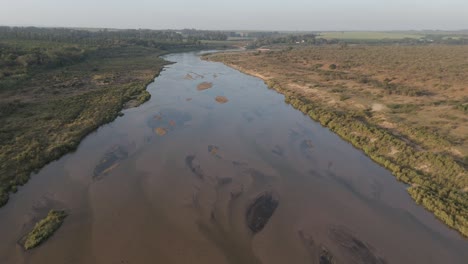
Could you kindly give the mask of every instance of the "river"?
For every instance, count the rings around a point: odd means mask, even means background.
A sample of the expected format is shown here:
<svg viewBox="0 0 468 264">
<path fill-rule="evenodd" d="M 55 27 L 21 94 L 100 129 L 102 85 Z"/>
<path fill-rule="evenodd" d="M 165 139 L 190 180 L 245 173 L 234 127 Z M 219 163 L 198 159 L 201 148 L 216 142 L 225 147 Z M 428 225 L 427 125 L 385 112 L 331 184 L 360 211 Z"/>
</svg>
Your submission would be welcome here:
<svg viewBox="0 0 468 264">
<path fill-rule="evenodd" d="M 194 52 L 166 55 L 166 59 L 175 63 L 168 66 L 148 89 L 152 96 L 151 100 L 137 108 L 125 110 L 123 116 L 102 127 L 84 139 L 77 150 L 46 166 L 18 191 L 0 211 L 0 263 L 232 263 L 468 263 L 468 241 L 436 219 L 411 199 L 404 188 L 391 174 L 328 130 L 285 103 L 283 96 L 267 88 L 261 80 L 244 74 L 219 63 L 203 61 Z M 47 241 L 35 249 L 25 252 L 18 242 L 49 209 L 65 209 L 69 214 L 61 228 Z"/>
</svg>

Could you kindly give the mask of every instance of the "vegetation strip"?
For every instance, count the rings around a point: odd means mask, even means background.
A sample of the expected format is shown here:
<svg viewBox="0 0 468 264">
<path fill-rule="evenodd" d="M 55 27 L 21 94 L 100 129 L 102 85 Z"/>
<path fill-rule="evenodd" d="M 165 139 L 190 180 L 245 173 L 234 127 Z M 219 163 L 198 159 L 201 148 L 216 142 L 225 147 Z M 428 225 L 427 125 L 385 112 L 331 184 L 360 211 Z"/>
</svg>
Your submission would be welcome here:
<svg viewBox="0 0 468 264">
<path fill-rule="evenodd" d="M 325 103 L 317 97 L 311 96 L 306 96 L 300 91 L 292 89 L 290 80 L 277 80 L 266 65 L 266 58 L 255 58 L 257 53 L 238 53 L 236 54 L 222 54 L 208 55 L 205 59 L 222 62 L 243 72 L 262 78 L 269 87 L 285 95 L 285 101 L 337 134 L 357 148 L 363 151 L 373 160 L 393 173 L 397 179 L 409 185 L 408 192 L 417 203 L 421 204 L 449 226 L 457 230 L 463 235 L 468 236 L 468 202 L 466 168 L 451 155 L 444 153 L 428 151 L 421 151 L 420 145 L 409 143 L 406 138 L 374 123 L 367 110 L 351 110 L 333 107 Z M 275 67 L 282 69 L 291 68 L 283 53 L 279 57 L 285 65 Z M 427 141 L 431 143 L 431 133 L 423 133 L 415 136 L 429 137 Z M 430 164 L 430 170 L 425 170 L 419 166 L 423 164 Z M 251 57 L 260 64 L 265 66 L 256 65 L 250 61 Z M 418 128 L 411 128 L 411 132 L 418 131 Z M 286 76 L 291 74 L 287 71 L 282 73 Z M 297 78 L 297 82 L 303 81 Z"/>
<path fill-rule="evenodd" d="M 31 232 L 26 235 L 23 246 L 27 250 L 31 249 L 36 247 L 42 243 L 54 234 L 62 224 L 67 215 L 65 211 L 59 211 L 51 210 L 45 218 L 41 220 L 36 224 Z"/>
</svg>

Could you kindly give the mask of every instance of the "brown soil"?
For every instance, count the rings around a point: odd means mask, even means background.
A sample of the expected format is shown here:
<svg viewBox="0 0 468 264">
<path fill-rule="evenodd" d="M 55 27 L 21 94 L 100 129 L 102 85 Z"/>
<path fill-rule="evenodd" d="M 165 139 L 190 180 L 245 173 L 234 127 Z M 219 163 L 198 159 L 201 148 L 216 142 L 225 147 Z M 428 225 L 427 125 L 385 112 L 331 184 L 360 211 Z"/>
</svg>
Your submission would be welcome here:
<svg viewBox="0 0 468 264">
<path fill-rule="evenodd" d="M 212 88 L 213 86 L 214 85 L 210 82 L 204 82 L 200 83 L 197 87 L 197 90 L 200 91 Z"/>
<path fill-rule="evenodd" d="M 160 136 L 164 136 L 167 132 L 168 131 L 164 128 L 159 127 L 155 129 L 155 133 Z"/>
<path fill-rule="evenodd" d="M 217 96 L 215 99 L 217 102 L 223 104 L 229 101 L 226 97 L 222 96 Z"/>
</svg>

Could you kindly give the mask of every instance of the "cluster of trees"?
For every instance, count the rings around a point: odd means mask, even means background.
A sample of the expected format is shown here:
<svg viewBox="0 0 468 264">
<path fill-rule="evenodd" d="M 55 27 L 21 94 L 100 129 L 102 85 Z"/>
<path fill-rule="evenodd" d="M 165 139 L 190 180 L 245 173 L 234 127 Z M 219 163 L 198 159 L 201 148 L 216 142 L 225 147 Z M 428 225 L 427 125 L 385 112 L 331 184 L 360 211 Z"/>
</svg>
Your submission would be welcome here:
<svg viewBox="0 0 468 264">
<path fill-rule="evenodd" d="M 84 58 L 86 53 L 84 49 L 77 46 L 64 46 L 52 48 L 47 48 L 33 47 L 27 48 L 10 45 L 0 44 L 0 79 L 3 77 L 7 77 L 13 74 L 23 73 L 26 69 L 37 66 L 54 67 L 68 65 L 80 61 Z"/>
<path fill-rule="evenodd" d="M 468 177 L 459 177 L 466 174 L 465 168 L 450 157 L 439 153 L 425 152 L 418 151 L 398 137 L 383 129 L 366 122 L 365 113 L 355 112 L 343 112 L 338 109 L 332 109 L 312 102 L 293 92 L 283 89 L 279 83 L 271 80 L 266 85 L 286 95 L 285 101 L 331 130 L 366 153 L 372 159 L 389 170 L 401 181 L 410 185 L 408 191 L 413 198 L 437 216 L 441 220 L 464 235 L 468 237 L 468 194 L 463 191 L 468 185 Z M 418 169 L 422 165 L 427 166 L 427 170 Z"/>
<path fill-rule="evenodd" d="M 160 50 L 167 50 L 182 49 L 200 44 L 198 39 L 188 38 L 179 33 L 174 31 L 136 30 L 100 30 L 96 31 L 62 28 L 11 27 L 0 27 L 0 82 L 6 78 L 23 76 L 35 68 L 51 68 L 60 67 L 73 64 L 81 61 L 91 54 L 104 53 L 111 48 L 130 46 L 139 46 L 153 48 Z M 202 34 L 215 34 L 211 37 L 216 39 L 218 32 L 205 32 Z M 9 86 L 4 83 L 4 87 Z"/>
<path fill-rule="evenodd" d="M 346 48 L 346 44 L 357 44 L 380 45 L 389 45 L 393 44 L 408 45 L 442 44 L 451 45 L 468 45 L 468 34 L 456 36 L 439 34 L 429 34 L 420 39 L 414 38 L 390 39 L 326 39 L 314 34 L 290 34 L 275 32 L 257 32 L 255 33 L 249 33 L 249 37 L 253 37 L 257 39 L 247 46 L 247 48 L 253 49 L 265 46 L 280 44 L 286 44 L 325 45 L 339 44 Z"/>
<path fill-rule="evenodd" d="M 290 34 L 292 35 L 286 35 L 271 37 L 262 37 L 257 39 L 248 45 L 247 48 L 253 49 L 259 47 L 277 44 L 296 44 L 300 43 L 305 44 L 314 44 L 318 43 L 316 37 L 316 35 L 312 34 L 300 34 L 296 35 Z M 325 40 L 323 40 L 318 41 L 321 42 Z"/>
<path fill-rule="evenodd" d="M 215 40 L 224 41 L 228 39 L 228 33 L 220 31 L 197 30 L 195 30 L 197 29 L 183 29 L 182 31 L 182 35 L 187 37 L 188 39 L 199 40 Z"/>
<path fill-rule="evenodd" d="M 183 42 L 184 38 L 182 35 L 174 31 L 168 30 L 147 30 L 143 29 L 133 30 L 111 30 L 105 29 L 92 31 L 88 30 L 65 28 L 49 28 L 27 27 L 12 27 L 0 26 L 0 39 L 39 40 L 53 42 L 64 42 L 82 44 L 93 44 L 95 45 L 113 43 L 120 41 L 140 39 L 143 40 L 152 40 L 160 42 Z"/>
</svg>

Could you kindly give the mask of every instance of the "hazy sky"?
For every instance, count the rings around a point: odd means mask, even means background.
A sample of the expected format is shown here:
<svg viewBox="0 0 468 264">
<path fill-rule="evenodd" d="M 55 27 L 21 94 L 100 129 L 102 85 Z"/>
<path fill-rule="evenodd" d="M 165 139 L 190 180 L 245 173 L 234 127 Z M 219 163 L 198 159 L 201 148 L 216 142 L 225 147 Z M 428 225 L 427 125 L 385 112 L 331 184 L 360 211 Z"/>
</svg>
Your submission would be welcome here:
<svg viewBox="0 0 468 264">
<path fill-rule="evenodd" d="M 232 1 L 210 0 L 164 0 L 9 0 L 0 0 L 0 25 L 26 25 L 49 26 L 84 27 L 175 29 L 182 28 L 213 29 L 301 30 L 396 30 L 419 29 L 468 29 L 468 0 L 311 0 L 236 0 Z"/>
</svg>

